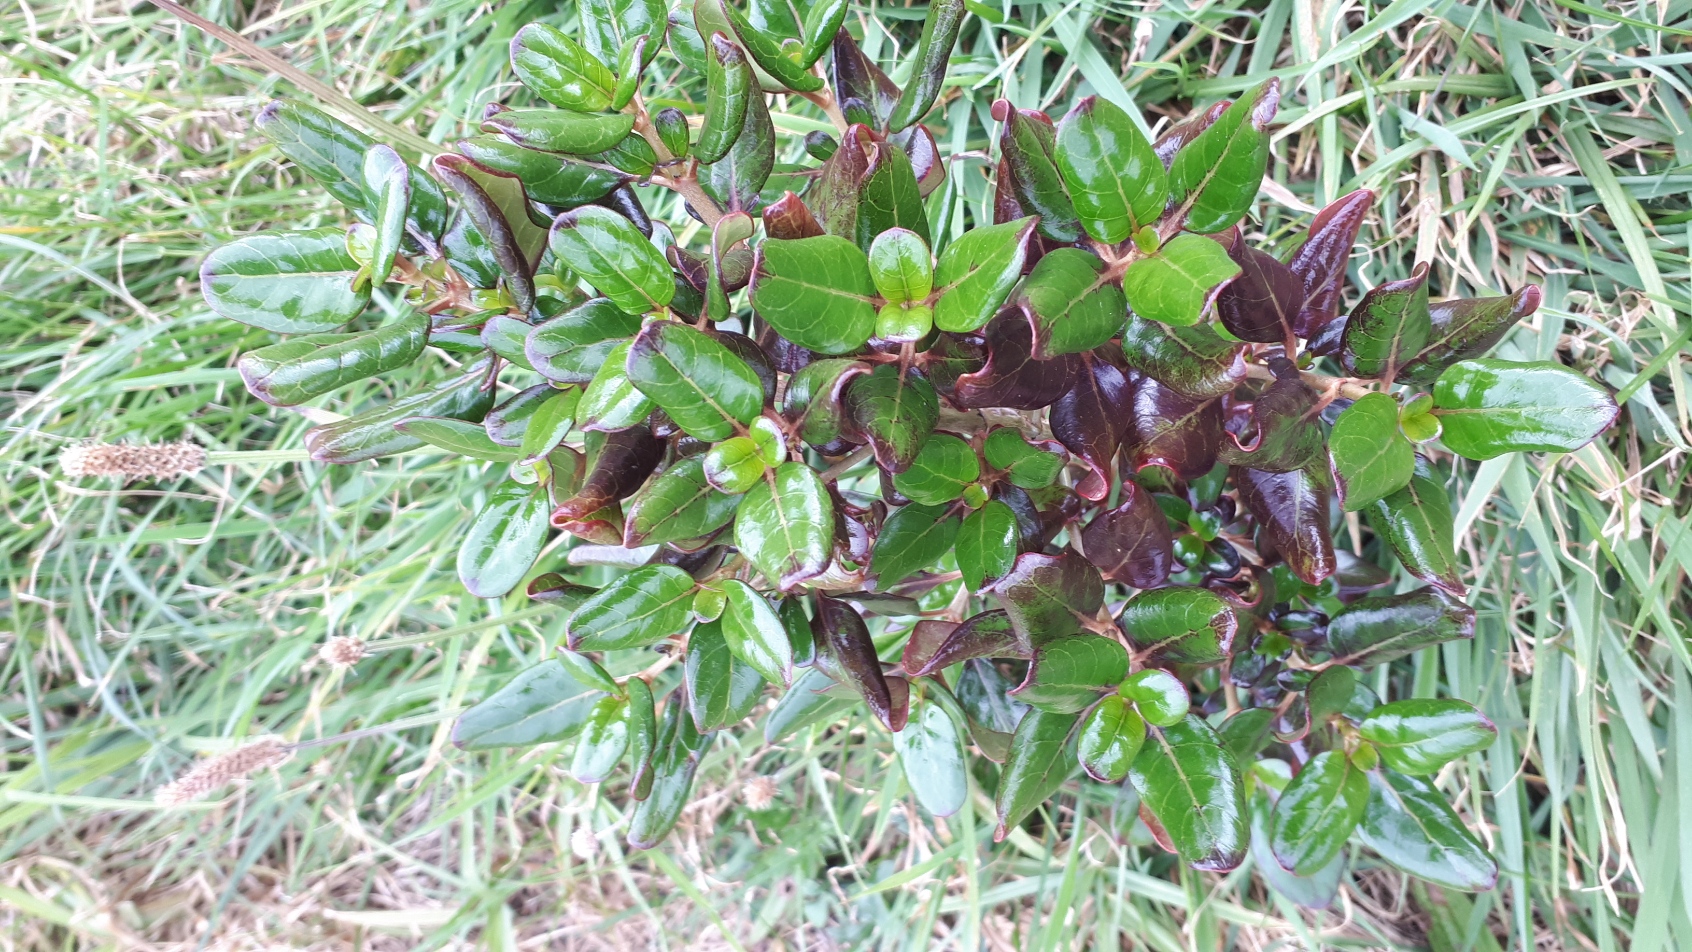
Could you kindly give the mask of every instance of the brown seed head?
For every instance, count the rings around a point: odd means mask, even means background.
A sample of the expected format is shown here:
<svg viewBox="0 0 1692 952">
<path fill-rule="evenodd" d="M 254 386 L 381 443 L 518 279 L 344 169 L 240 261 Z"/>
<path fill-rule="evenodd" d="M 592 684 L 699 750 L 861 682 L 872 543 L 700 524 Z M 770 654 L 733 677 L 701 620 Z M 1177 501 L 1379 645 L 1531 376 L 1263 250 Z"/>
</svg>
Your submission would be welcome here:
<svg viewBox="0 0 1692 952">
<path fill-rule="evenodd" d="M 231 783 L 239 781 L 260 770 L 280 765 L 292 756 L 292 746 L 276 738 L 266 738 L 203 761 L 174 781 L 159 788 L 155 793 L 155 801 L 164 806 L 178 806 L 201 799 Z"/>
<path fill-rule="evenodd" d="M 361 639 L 351 636 L 337 636 L 328 640 L 320 649 L 319 658 L 332 666 L 344 668 L 353 666 L 367 654 L 365 644 Z"/>
<path fill-rule="evenodd" d="M 120 444 L 92 443 L 76 445 L 65 450 L 60 457 L 61 468 L 66 476 L 74 478 L 89 477 L 157 478 L 163 479 L 195 474 L 205 466 L 206 454 L 204 448 L 189 442 L 156 444 Z"/>
</svg>

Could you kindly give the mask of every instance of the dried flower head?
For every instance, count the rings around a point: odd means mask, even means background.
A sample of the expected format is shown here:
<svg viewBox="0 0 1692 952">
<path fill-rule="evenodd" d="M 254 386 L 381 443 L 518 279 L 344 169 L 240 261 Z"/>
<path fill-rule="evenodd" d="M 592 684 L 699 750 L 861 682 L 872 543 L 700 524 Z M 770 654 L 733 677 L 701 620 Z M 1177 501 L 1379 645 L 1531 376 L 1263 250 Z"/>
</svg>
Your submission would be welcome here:
<svg viewBox="0 0 1692 952">
<path fill-rule="evenodd" d="M 765 810 L 775 801 L 778 791 L 777 783 L 772 777 L 760 775 L 744 783 L 742 789 L 743 802 L 750 810 L 757 811 Z"/>
<path fill-rule="evenodd" d="M 336 636 L 324 643 L 319 652 L 320 659 L 333 666 L 341 668 L 352 667 L 367 654 L 365 644 L 361 639 L 353 636 Z"/>
<path fill-rule="evenodd" d="M 71 446 L 60 455 L 60 466 L 66 476 L 73 477 L 170 478 L 194 474 L 205 466 L 206 454 L 203 448 L 189 441 L 157 444 L 121 444 L 93 443 Z"/>
<path fill-rule="evenodd" d="M 597 853 L 599 845 L 598 840 L 592 830 L 585 826 L 578 826 L 571 833 L 569 841 L 571 851 L 577 858 L 585 861 L 593 858 Z"/>
<path fill-rule="evenodd" d="M 243 780 L 255 772 L 282 764 L 292 756 L 292 746 L 276 738 L 266 738 L 211 758 L 197 765 L 176 780 L 159 788 L 155 793 L 155 802 L 165 806 L 178 806 L 201 799 L 231 783 Z"/>
</svg>

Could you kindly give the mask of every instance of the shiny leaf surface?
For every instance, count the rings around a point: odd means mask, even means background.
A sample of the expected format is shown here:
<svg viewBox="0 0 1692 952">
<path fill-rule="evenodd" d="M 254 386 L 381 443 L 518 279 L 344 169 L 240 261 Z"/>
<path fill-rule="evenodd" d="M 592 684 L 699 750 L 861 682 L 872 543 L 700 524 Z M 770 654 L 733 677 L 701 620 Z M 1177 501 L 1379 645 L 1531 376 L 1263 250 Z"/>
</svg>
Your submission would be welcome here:
<svg viewBox="0 0 1692 952">
<path fill-rule="evenodd" d="M 1434 388 L 1434 412 L 1442 427 L 1442 442 L 1457 455 L 1484 461 L 1510 452 L 1571 452 L 1591 442 L 1614 422 L 1620 411 L 1607 388 L 1566 367 L 1552 362 L 1519 363 L 1494 359 L 1461 360 L 1442 373 Z"/>
<path fill-rule="evenodd" d="M 368 300 L 368 289 L 355 291 L 352 282 L 360 267 L 347 251 L 344 232 L 331 228 L 300 232 L 259 233 L 219 247 L 208 255 L 200 271 L 201 289 L 208 305 L 221 316 L 277 333 L 296 334 L 320 333 L 338 328 L 362 312 Z"/>
<path fill-rule="evenodd" d="M 834 542 L 834 507 L 825 486 L 808 465 L 796 462 L 781 465 L 745 495 L 735 522 L 735 544 L 766 577 L 784 591 L 821 573 L 827 566 Z"/>
<path fill-rule="evenodd" d="M 1373 393 L 1359 399 L 1340 414 L 1328 439 L 1331 462 L 1343 508 L 1347 511 L 1362 510 L 1403 489 L 1409 484 L 1415 469 L 1415 449 L 1398 428 L 1399 409 L 1396 401 L 1385 393 Z"/>
<path fill-rule="evenodd" d="M 1340 852 L 1363 816 L 1371 792 L 1367 775 L 1352 765 L 1343 752 L 1330 750 L 1319 753 L 1310 759 L 1282 792 L 1271 817 L 1269 836 L 1273 854 L 1282 867 L 1300 876 L 1310 876 L 1327 866 Z"/>
<path fill-rule="evenodd" d="M 1149 728 L 1146 743 L 1130 768 L 1129 779 L 1141 796 L 1142 802 L 1166 833 L 1181 860 L 1196 869 L 1222 872 L 1236 867 L 1244 858 L 1248 836 L 1242 787 L 1237 766 L 1212 729 L 1196 716 L 1189 715 L 1183 722 L 1164 728 Z"/>
<path fill-rule="evenodd" d="M 1474 706 L 1463 701 L 1445 698 L 1415 698 L 1388 703 L 1374 709 L 1358 724 L 1358 734 L 1375 747 L 1384 763 L 1400 773 L 1416 776 L 1431 775 L 1452 761 L 1487 748 L 1497 738 L 1497 728 Z"/>
<path fill-rule="evenodd" d="M 760 245 L 752 279 L 752 303 L 759 316 L 787 339 L 803 347 L 826 354 L 853 352 L 868 340 L 875 327 L 874 287 L 869 274 L 867 257 L 853 243 L 834 234 L 797 240 L 768 239 Z"/>
<path fill-rule="evenodd" d="M 680 634 L 687 624 L 695 583 L 686 573 L 672 566 L 650 565 L 638 568 L 615 579 L 579 606 L 569 619 L 566 628 L 569 647 L 577 651 L 600 651 L 646 646 L 668 636 Z"/>
<path fill-rule="evenodd" d="M 1347 664 L 1367 666 L 1393 661 L 1430 646 L 1452 640 L 1473 638 L 1475 628 L 1475 611 L 1455 597 L 1437 588 L 1426 587 L 1408 593 L 1364 598 L 1348 606 L 1331 619 L 1328 626 L 1328 643 L 1336 658 Z"/>
<path fill-rule="evenodd" d="M 1124 110 L 1110 101 L 1090 96 L 1081 99 L 1062 120 L 1056 131 L 1055 160 L 1070 195 L 1082 227 L 1093 239 L 1110 244 L 1120 244 L 1141 227 L 1153 223 L 1164 209 L 1168 188 L 1166 171 L 1148 141 Z"/>
<path fill-rule="evenodd" d="M 1141 592 L 1127 603 L 1118 620 L 1137 650 L 1164 661 L 1180 663 L 1212 663 L 1228 657 L 1239 623 L 1234 611 L 1224 599 L 1206 589 L 1186 586 L 1172 586 Z"/>
<path fill-rule="evenodd" d="M 1359 830 L 1362 841 L 1390 864 L 1410 874 L 1442 886 L 1467 891 L 1487 890 L 1496 884 L 1498 866 L 1478 840 L 1467 829 L 1438 792 L 1424 781 L 1386 770 L 1369 774 L 1370 796 Z"/>
<path fill-rule="evenodd" d="M 585 725 L 595 704 L 607 695 L 582 684 L 571 676 L 559 661 L 552 659 L 526 669 L 486 698 L 459 715 L 453 726 L 452 739 L 455 746 L 465 750 L 480 750 L 504 747 L 522 747 L 565 740 L 580 732 Z"/>
</svg>

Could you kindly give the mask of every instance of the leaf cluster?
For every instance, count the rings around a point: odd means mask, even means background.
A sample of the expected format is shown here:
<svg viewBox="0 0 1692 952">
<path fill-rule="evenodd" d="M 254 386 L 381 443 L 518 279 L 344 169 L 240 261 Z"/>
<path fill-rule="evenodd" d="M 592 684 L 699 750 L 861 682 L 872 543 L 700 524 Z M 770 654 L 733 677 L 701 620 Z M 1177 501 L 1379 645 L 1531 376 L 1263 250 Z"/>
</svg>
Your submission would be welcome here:
<svg viewBox="0 0 1692 952">
<path fill-rule="evenodd" d="M 1264 873 L 1297 895 L 1330 895 L 1352 836 L 1392 865 L 1454 889 L 1489 888 L 1497 865 L 1425 777 L 1491 742 L 1495 728 L 1461 700 L 1379 698 L 1357 674 L 1473 632 L 1440 458 L 1577 450 L 1612 423 L 1618 409 L 1606 390 L 1564 367 L 1485 356 L 1540 300 L 1531 285 L 1500 297 L 1430 302 L 1427 266 L 1353 296 L 1347 262 L 1374 195 L 1360 190 L 1321 210 L 1293 243 L 1254 248 L 1246 220 L 1266 170 L 1280 90 L 1274 79 L 1149 137 L 1140 119 L 1102 97 L 1083 97 L 1061 120 L 999 100 L 992 220 L 973 220 L 940 188 L 951 168 L 927 120 L 966 15 L 962 0 L 931 4 L 900 86 L 844 30 L 843 0 L 787 5 L 700 0 L 690 7 L 589 2 L 581 42 L 539 23 L 512 40 L 512 71 L 548 108 L 490 107 L 478 132 L 420 169 L 327 114 L 291 101 L 265 107 L 257 126 L 359 219 L 351 228 L 256 234 L 212 252 L 202 269 L 205 298 L 221 315 L 291 337 L 240 359 L 248 389 L 275 406 L 297 405 L 443 350 L 461 367 L 433 387 L 309 432 L 314 459 L 349 464 L 425 447 L 491 463 L 487 500 L 458 542 L 458 573 L 473 596 L 499 599 L 517 590 L 568 613 L 559 657 L 527 670 L 459 718 L 454 739 L 468 750 L 573 740 L 578 780 L 626 782 L 632 846 L 654 846 L 677 821 L 712 733 L 737 728 L 777 689 L 762 731 L 775 743 L 857 699 L 892 733 L 906 779 L 924 808 L 941 817 L 962 808 L 975 763 L 993 780 L 1001 839 L 1082 768 L 1094 782 L 1129 785 L 1156 840 L 1195 869 L 1234 869 L 1257 834 L 1275 860 Z M 561 537 L 617 550 L 629 570 L 596 588 L 538 565 Z M 1385 595 L 1391 573 L 1334 545 L 1340 514 L 1362 513 L 1379 544 L 1421 588 Z M 706 78 L 699 113 L 648 106 L 661 49 Z M 809 100 L 835 129 L 786 144 L 776 136 L 769 95 Z M 647 214 L 636 187 L 673 191 L 698 224 L 689 243 Z M 383 325 L 347 333 L 376 299 L 393 313 Z M 657 647 L 681 663 L 643 667 L 638 652 Z"/>
</svg>

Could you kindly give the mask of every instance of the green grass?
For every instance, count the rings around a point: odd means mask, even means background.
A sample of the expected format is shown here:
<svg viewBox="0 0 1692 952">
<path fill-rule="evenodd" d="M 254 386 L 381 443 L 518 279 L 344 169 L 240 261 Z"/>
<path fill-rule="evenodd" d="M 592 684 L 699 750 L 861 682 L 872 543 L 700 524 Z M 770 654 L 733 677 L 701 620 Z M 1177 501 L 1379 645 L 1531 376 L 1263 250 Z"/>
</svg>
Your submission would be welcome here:
<svg viewBox="0 0 1692 952">
<path fill-rule="evenodd" d="M 971 27 L 960 49 L 942 139 L 958 150 L 986 150 L 994 96 L 1062 112 L 1080 85 L 1143 109 L 1154 122 L 1278 74 L 1287 90 L 1263 232 L 1280 238 L 1312 207 L 1364 185 L 1384 196 L 1356 265 L 1368 285 L 1406 274 L 1417 257 L 1433 260 L 1436 296 L 1542 283 L 1547 305 L 1506 341 L 1500 356 L 1559 359 L 1601 378 L 1627 396 L 1622 425 L 1579 454 L 1458 465 L 1453 491 L 1482 619 L 1478 635 L 1377 675 L 1402 693 L 1473 699 L 1502 727 L 1495 747 L 1439 778 L 1500 857 L 1500 888 L 1476 897 L 1430 895 L 1364 858 L 1334 913 L 1306 913 L 1262 892 L 1246 869 L 1221 878 L 1180 871 L 1114 808 L 1114 789 L 1072 780 L 1039 829 L 992 846 L 987 793 L 942 823 L 918 813 L 883 735 L 861 711 L 774 749 L 752 731 L 710 749 L 692 806 L 661 854 L 624 855 L 616 805 L 567 778 L 558 750 L 470 757 L 444 743 L 444 718 L 558 641 L 559 613 L 464 596 L 452 569 L 456 539 L 498 473 L 424 454 L 339 469 L 256 455 L 168 484 L 65 480 L 54 459 L 72 440 L 192 439 L 216 451 L 294 450 L 308 420 L 248 398 L 231 368 L 237 354 L 270 338 L 210 314 L 195 288 L 198 257 L 233 234 L 341 221 L 343 215 L 250 131 L 255 107 L 296 89 L 150 7 L 53 1 L 0 11 L 0 611 L 0 939 L 6 949 L 369 948 L 971 949 L 1373 947 L 1486 947 L 1651 950 L 1692 946 L 1692 664 L 1683 581 L 1692 564 L 1692 493 L 1687 493 L 1692 146 L 1687 5 L 1523 0 L 1507 8 L 1446 2 L 1016 5 L 1003 25 Z M 423 137 L 448 142 L 509 86 L 504 45 L 517 26 L 542 15 L 568 28 L 571 4 L 335 0 L 252 10 L 215 0 L 194 7 Z M 149 796 L 199 755 L 268 732 L 302 740 L 391 723 L 395 730 L 316 747 L 209 807 L 162 813 Z M 447 371 L 439 357 L 322 402 L 337 413 Z M 872 56 L 907 47 L 919 10 L 854 8 L 891 26 L 868 30 Z M 317 646 L 334 634 L 358 634 L 377 651 L 344 676 L 315 661 Z M 978 157 L 953 166 L 957 199 L 979 205 L 991 198 Z M 761 775 L 778 781 L 772 809 L 748 810 L 745 783 Z"/>
</svg>

